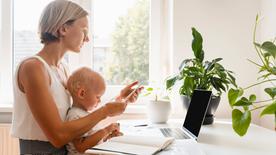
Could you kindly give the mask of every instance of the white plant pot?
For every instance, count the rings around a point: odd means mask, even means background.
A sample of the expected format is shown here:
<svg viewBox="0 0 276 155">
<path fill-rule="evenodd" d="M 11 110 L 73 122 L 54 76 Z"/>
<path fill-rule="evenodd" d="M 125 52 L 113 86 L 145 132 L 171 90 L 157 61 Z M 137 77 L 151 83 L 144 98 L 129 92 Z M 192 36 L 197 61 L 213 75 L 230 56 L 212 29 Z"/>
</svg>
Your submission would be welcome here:
<svg viewBox="0 0 276 155">
<path fill-rule="evenodd" d="M 147 105 L 147 115 L 149 119 L 152 123 L 166 123 L 169 117 L 171 110 L 171 106 L 169 101 L 164 101 L 160 100 L 158 101 L 150 100 L 148 104 Z"/>
</svg>

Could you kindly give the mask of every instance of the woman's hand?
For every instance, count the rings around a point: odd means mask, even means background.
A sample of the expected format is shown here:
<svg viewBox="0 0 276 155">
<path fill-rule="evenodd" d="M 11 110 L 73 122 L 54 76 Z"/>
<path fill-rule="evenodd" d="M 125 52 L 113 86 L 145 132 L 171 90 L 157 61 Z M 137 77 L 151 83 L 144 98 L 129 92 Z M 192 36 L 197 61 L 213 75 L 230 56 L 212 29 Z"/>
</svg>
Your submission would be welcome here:
<svg viewBox="0 0 276 155">
<path fill-rule="evenodd" d="M 116 100 L 119 101 L 123 101 L 124 99 L 126 103 L 130 103 L 128 102 L 132 103 L 136 101 L 140 93 L 144 87 L 140 87 L 137 89 L 136 90 L 130 97 L 127 96 L 135 90 L 132 87 L 138 84 L 138 81 L 136 81 L 132 83 L 126 86 L 126 87 L 121 90 L 120 94 L 117 98 Z M 128 97 L 127 99 L 125 98 Z"/>
<path fill-rule="evenodd" d="M 104 109 L 106 113 L 106 115 L 110 117 L 122 114 L 125 110 L 127 105 L 125 102 L 120 102 L 114 101 L 116 102 L 111 102 L 107 103 L 104 105 Z"/>
</svg>

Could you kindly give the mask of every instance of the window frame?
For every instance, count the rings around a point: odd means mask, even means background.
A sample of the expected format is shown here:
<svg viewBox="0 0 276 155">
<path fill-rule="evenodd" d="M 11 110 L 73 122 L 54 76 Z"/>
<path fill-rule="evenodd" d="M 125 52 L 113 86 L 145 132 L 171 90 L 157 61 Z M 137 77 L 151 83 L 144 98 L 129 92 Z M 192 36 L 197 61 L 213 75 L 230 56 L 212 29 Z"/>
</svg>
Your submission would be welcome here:
<svg viewBox="0 0 276 155">
<path fill-rule="evenodd" d="M 13 17 L 12 13 L 13 9 L 13 1 L 9 0 L 2 0 L 1 11 L 1 18 L 0 18 L 2 21 L 0 22 L 2 30 L 0 36 L 0 56 L 1 54 L 0 61 L 0 107 L 2 106 L 6 107 L 5 106 L 9 107 L 11 103 L 13 103 L 12 81 L 13 69 L 13 65 L 12 67 L 13 61 L 13 49 L 12 42 L 13 30 L 12 32 L 13 24 Z M 5 28 L 5 31 L 2 29 Z"/>
<path fill-rule="evenodd" d="M 12 108 L 13 98 L 12 84 L 13 74 L 13 0 L 2 0 L 1 11 L 2 18 L 1 27 L 5 29 L 0 36 L 0 42 L 1 40 L 0 47 L 0 86 L 0 113 L 1 111 L 1 107 L 6 109 L 8 107 Z M 164 65 L 162 58 L 160 58 L 160 52 L 162 48 L 162 38 L 161 34 L 163 27 L 160 26 L 162 22 L 162 18 L 161 17 L 164 10 L 163 5 L 166 0 L 150 0 L 150 37 L 150 41 L 149 68 L 149 80 L 151 81 L 153 80 L 159 82 L 163 80 L 161 75 Z M 69 54 L 68 58 L 70 63 L 69 68 L 74 69 L 78 66 L 92 66 L 92 61 L 93 39 L 90 43 L 83 47 L 82 51 L 79 55 L 73 54 Z M 149 98 L 144 98 L 139 99 L 140 104 L 136 104 L 130 105 L 126 113 L 132 114 L 133 113 L 145 113 L 144 107 Z M 109 98 L 116 95 L 123 86 L 107 86 L 107 93 Z M 90 8 L 93 9 L 93 0 L 89 1 L 85 0 L 72 0 L 79 3 L 88 3 Z M 90 36 L 93 36 L 93 28 L 90 24 Z M 93 20 L 93 16 L 91 15 L 89 16 L 91 22 Z M 7 99 L 2 99 L 5 97 Z M 154 27 L 154 29 L 151 28 Z"/>
</svg>

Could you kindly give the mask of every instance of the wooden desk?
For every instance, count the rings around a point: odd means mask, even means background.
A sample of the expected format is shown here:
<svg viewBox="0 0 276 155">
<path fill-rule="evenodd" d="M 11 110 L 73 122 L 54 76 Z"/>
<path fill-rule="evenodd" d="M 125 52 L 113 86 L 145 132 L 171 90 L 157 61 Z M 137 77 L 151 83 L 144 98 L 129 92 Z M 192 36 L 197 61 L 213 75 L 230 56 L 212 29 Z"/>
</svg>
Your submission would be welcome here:
<svg viewBox="0 0 276 155">
<path fill-rule="evenodd" d="M 274 131 L 263 128 L 256 125 L 252 125 L 249 129 L 247 134 L 243 137 L 238 136 L 233 130 L 232 127 L 231 122 L 219 121 L 215 121 L 215 124 L 202 126 L 198 140 L 199 145 L 207 155 L 276 155 L 276 132 Z M 165 127 L 181 127 L 184 120 L 169 120 L 167 124 L 151 124 L 146 128 Z M 149 122 L 146 120 L 120 120 L 122 126 L 127 125 L 135 125 Z"/>
</svg>

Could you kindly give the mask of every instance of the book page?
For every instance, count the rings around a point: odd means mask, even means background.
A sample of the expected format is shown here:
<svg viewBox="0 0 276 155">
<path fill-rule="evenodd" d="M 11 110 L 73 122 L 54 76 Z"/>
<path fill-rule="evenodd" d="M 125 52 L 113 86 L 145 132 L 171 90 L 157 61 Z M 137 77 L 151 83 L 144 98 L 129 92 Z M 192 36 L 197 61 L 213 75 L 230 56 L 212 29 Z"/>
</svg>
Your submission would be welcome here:
<svg viewBox="0 0 276 155">
<path fill-rule="evenodd" d="M 160 149 L 154 147 L 139 145 L 128 144 L 116 142 L 113 142 L 109 141 L 96 146 L 91 149 L 97 149 L 109 151 L 111 151 L 115 153 L 126 153 L 130 154 L 147 155 L 153 154 Z"/>
<path fill-rule="evenodd" d="M 154 137 L 142 136 L 138 136 L 124 135 L 126 136 L 121 136 L 112 138 L 110 141 L 114 142 L 118 142 L 122 143 L 131 144 L 139 145 L 150 146 L 160 148 L 160 149 L 164 147 L 162 146 L 167 146 L 169 144 L 173 141 L 173 138 L 163 137 Z"/>
</svg>

